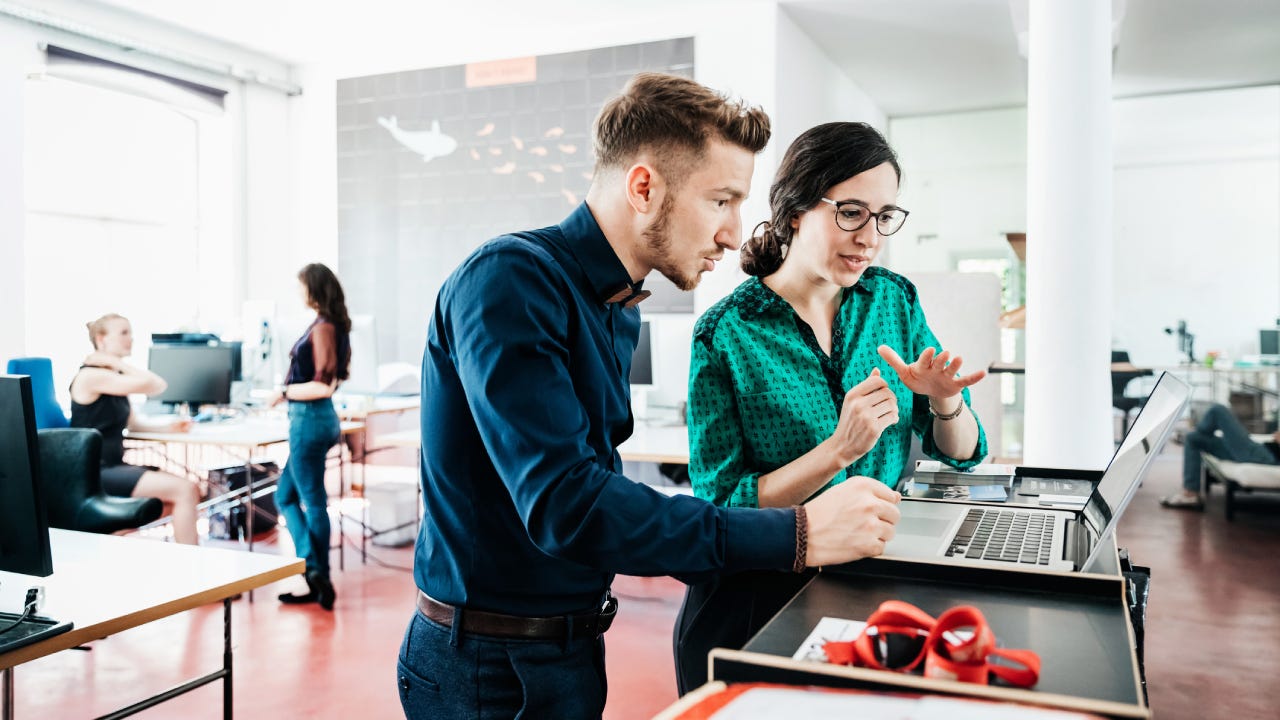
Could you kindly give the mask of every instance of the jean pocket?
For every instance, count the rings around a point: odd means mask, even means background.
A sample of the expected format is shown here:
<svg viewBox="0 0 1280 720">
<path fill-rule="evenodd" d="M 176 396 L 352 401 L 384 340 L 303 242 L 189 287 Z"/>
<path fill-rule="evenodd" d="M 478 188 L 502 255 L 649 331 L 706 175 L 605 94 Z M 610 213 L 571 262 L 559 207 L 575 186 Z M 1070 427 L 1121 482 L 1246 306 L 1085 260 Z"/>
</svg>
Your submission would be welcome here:
<svg viewBox="0 0 1280 720">
<path fill-rule="evenodd" d="M 438 696 L 440 688 L 439 683 L 419 675 L 401 661 L 397 661 L 397 684 L 402 705 L 408 717 L 413 717 L 410 711 L 426 698 Z"/>
</svg>

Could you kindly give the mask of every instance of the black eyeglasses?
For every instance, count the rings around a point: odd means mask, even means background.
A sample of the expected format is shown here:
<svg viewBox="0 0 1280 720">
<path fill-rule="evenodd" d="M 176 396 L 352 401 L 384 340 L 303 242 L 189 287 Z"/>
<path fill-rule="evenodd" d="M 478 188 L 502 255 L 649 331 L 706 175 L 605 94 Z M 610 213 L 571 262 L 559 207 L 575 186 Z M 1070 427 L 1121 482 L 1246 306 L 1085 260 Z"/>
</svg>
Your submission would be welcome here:
<svg viewBox="0 0 1280 720">
<path fill-rule="evenodd" d="M 820 200 L 835 207 L 835 220 L 838 227 L 848 232 L 857 231 L 866 225 L 871 218 L 876 218 L 876 231 L 882 236 L 889 236 L 897 232 L 904 224 L 909 212 L 903 208 L 890 207 L 878 212 L 873 212 L 864 203 L 855 200 L 837 201 L 824 197 Z"/>
</svg>

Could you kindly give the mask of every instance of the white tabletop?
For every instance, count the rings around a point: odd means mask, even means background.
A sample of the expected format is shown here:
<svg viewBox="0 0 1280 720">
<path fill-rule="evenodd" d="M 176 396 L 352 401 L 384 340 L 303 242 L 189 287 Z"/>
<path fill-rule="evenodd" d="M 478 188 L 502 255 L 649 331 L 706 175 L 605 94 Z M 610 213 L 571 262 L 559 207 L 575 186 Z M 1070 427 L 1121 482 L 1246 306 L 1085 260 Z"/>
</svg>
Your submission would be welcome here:
<svg viewBox="0 0 1280 720">
<path fill-rule="evenodd" d="M 26 588 L 39 584 L 46 587 L 46 603 L 40 615 L 74 623 L 73 630 L 0 656 L 0 669 L 9 667 L 247 591 L 304 572 L 304 561 L 294 557 L 183 545 L 147 539 L 93 534 L 54 529 L 50 531 L 54 574 L 44 578 L 0 572 L 0 610 L 14 612 L 21 607 Z"/>
<path fill-rule="evenodd" d="M 210 445 L 256 447 L 288 442 L 289 422 L 282 418 L 254 418 L 195 424 L 186 432 L 126 432 L 124 439 L 155 442 L 181 443 L 191 445 Z M 363 430 L 364 423 L 344 420 L 341 424 L 341 433 L 345 435 Z"/>
<path fill-rule="evenodd" d="M 629 461 L 688 464 L 689 460 L 688 427 L 683 425 L 675 426 L 653 426 L 642 423 L 636 423 L 632 436 L 619 446 L 618 450 L 623 460 Z"/>
</svg>

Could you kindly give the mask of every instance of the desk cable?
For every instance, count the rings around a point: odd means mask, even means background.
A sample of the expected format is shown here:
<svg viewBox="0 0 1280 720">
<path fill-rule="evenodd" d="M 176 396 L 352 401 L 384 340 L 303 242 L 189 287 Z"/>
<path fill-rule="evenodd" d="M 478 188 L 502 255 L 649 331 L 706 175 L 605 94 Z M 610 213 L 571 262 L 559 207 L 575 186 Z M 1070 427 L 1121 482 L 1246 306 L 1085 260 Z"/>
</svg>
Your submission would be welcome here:
<svg viewBox="0 0 1280 720">
<path fill-rule="evenodd" d="M 44 590 L 43 586 L 36 586 L 28 588 L 24 602 L 24 609 L 20 616 L 9 624 L 0 628 L 0 636 L 16 628 L 29 619 L 38 611 L 43 604 L 44 598 Z"/>
</svg>

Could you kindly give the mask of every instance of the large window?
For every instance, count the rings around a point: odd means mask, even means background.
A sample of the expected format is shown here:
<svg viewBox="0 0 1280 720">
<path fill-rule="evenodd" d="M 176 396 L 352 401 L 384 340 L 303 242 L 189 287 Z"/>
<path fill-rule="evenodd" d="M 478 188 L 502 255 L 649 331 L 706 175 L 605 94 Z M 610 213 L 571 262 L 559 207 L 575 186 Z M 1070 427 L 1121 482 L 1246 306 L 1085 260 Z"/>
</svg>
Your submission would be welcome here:
<svg viewBox="0 0 1280 720">
<path fill-rule="evenodd" d="M 150 332 L 209 326 L 209 315 L 220 316 L 232 300 L 229 280 L 210 291 L 207 278 L 229 278 L 232 264 L 228 232 L 230 168 L 229 134 L 221 114 L 202 113 L 127 92 L 50 77 L 28 80 L 24 140 L 26 347 L 29 354 L 52 357 L 60 399 L 66 404 L 69 379 L 91 348 L 84 323 L 111 311 L 132 319 L 136 339 L 132 361 L 145 367 Z M 201 219 L 212 214 L 219 222 L 202 224 Z"/>
</svg>

